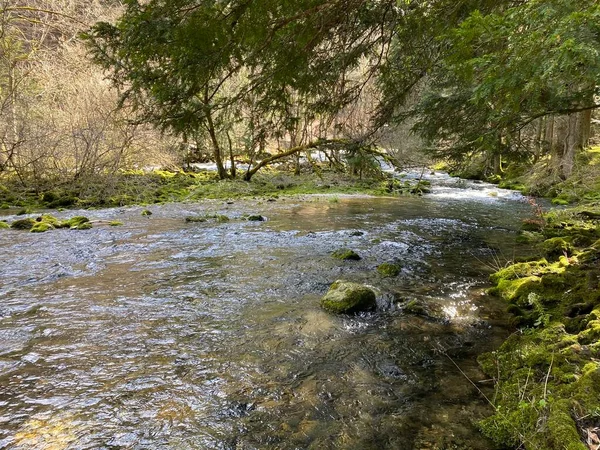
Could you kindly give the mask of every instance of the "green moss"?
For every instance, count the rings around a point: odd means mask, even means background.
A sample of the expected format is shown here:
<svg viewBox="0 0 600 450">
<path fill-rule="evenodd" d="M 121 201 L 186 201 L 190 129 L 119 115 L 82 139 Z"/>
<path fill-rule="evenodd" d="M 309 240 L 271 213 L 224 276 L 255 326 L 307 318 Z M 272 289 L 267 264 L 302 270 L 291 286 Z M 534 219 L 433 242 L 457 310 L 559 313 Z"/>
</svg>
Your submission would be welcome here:
<svg viewBox="0 0 600 450">
<path fill-rule="evenodd" d="M 387 263 L 383 263 L 377 267 L 377 270 L 380 275 L 384 277 L 395 277 L 399 275 L 401 271 L 401 267 L 399 264 Z"/>
<path fill-rule="evenodd" d="M 116 221 L 110 221 L 108 226 L 115 227 L 123 226 L 123 222 L 114 220 Z"/>
<path fill-rule="evenodd" d="M 6 203 L 2 203 L 1 205 L 0 203 L 0 210 L 5 210 L 10 209 L 10 205 Z"/>
<path fill-rule="evenodd" d="M 31 228 L 30 232 L 35 233 L 41 233 L 46 232 L 55 228 L 55 227 L 48 223 L 44 222 L 36 222 L 34 226 Z"/>
<path fill-rule="evenodd" d="M 484 372 L 497 380 L 494 414 L 480 423 L 482 432 L 502 446 L 524 447 L 529 450 L 545 448 L 551 450 L 568 449 L 575 450 L 586 449 L 575 417 L 597 417 L 600 410 L 600 331 L 600 243 L 582 249 L 577 243 L 586 240 L 573 238 L 588 229 L 590 238 L 596 231 L 589 223 L 565 222 L 561 213 L 551 218 L 543 233 L 551 238 L 544 243 L 549 255 L 560 255 L 557 262 L 550 264 L 544 260 L 510 266 L 494 275 L 492 279 L 497 285 L 491 290 L 511 302 L 509 312 L 515 315 L 513 322 L 522 328 L 520 332 L 511 335 L 497 351 L 480 356 L 478 360 Z"/>
<path fill-rule="evenodd" d="M 89 219 L 87 217 L 83 216 L 76 216 L 72 218 L 62 222 L 59 227 L 61 228 L 80 229 L 85 229 L 85 224 L 89 223 Z"/>
<path fill-rule="evenodd" d="M 541 260 L 514 264 L 498 271 L 490 276 L 490 281 L 493 283 L 498 283 L 503 280 L 511 280 L 538 275 L 545 272 L 549 266 L 548 261 L 543 259 Z"/>
<path fill-rule="evenodd" d="M 344 248 L 336 250 L 332 253 L 332 257 L 336 259 L 343 260 L 353 260 L 357 261 L 361 259 L 361 257 L 354 251 L 350 249 Z"/>
<path fill-rule="evenodd" d="M 204 217 L 196 216 L 189 216 L 185 218 L 185 221 L 189 223 L 200 223 L 205 222 L 208 220 Z"/>
<path fill-rule="evenodd" d="M 541 243 L 544 239 L 544 234 L 537 232 L 521 231 L 518 235 L 516 239 L 516 243 L 527 244 L 534 244 Z"/>
<path fill-rule="evenodd" d="M 72 230 L 88 230 L 93 228 L 93 225 L 89 222 L 85 222 L 87 223 L 83 223 L 74 227 L 71 227 Z"/>
<path fill-rule="evenodd" d="M 33 219 L 29 218 L 25 218 L 27 219 L 20 219 L 15 221 L 11 224 L 11 228 L 13 229 L 22 230 L 31 230 L 33 226 L 37 223 Z"/>
<path fill-rule="evenodd" d="M 570 204 L 571 203 L 567 200 L 560 198 L 556 198 L 552 199 L 552 205 L 562 206 L 566 206 Z"/>
<path fill-rule="evenodd" d="M 259 215 L 251 215 L 247 217 L 248 222 L 249 221 L 257 221 L 261 222 L 266 220 L 267 219 L 263 216 Z"/>
<path fill-rule="evenodd" d="M 9 229 L 10 227 L 10 226 L 7 222 L 3 221 L 0 221 L 0 229 Z"/>
<path fill-rule="evenodd" d="M 373 290 L 365 286 L 355 283 L 339 280 L 332 284 L 329 290 L 321 300 L 321 307 L 330 312 L 339 314 L 342 313 L 353 313 L 375 309 L 376 305 L 376 296 Z"/>
<path fill-rule="evenodd" d="M 141 212 L 142 217 L 143 216 L 151 216 L 153 213 L 149 210 L 146 209 Z"/>
<path fill-rule="evenodd" d="M 403 311 L 408 314 L 421 315 L 427 315 L 427 311 L 425 307 L 418 301 L 414 299 L 410 300 L 407 304 L 403 306 Z"/>
<path fill-rule="evenodd" d="M 222 223 L 229 222 L 230 220 L 230 218 L 228 216 L 224 215 L 217 215 L 216 218 L 217 222 Z"/>
<path fill-rule="evenodd" d="M 563 255 L 569 256 L 573 254 L 573 247 L 571 243 L 566 239 L 562 237 L 554 237 L 543 242 L 542 247 L 545 255 L 550 258 L 555 259 Z"/>
</svg>

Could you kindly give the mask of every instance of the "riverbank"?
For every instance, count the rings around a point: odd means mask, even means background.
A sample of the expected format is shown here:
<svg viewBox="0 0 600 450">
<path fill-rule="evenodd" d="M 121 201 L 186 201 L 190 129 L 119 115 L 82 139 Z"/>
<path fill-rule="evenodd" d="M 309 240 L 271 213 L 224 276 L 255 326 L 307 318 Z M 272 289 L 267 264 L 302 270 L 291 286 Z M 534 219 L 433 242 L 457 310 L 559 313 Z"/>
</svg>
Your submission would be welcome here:
<svg viewBox="0 0 600 450">
<path fill-rule="evenodd" d="M 382 173 L 380 177 L 364 178 L 323 169 L 318 172 L 296 175 L 287 171 L 265 171 L 256 175 L 251 182 L 239 180 L 219 180 L 215 172 L 176 172 L 157 170 L 151 172 L 133 171 L 125 172 L 114 175 L 90 178 L 85 181 L 66 184 L 57 182 L 35 188 L 23 188 L 15 178 L 0 179 L 0 209 L 20 208 L 25 212 L 36 209 L 120 207 L 130 205 L 148 205 L 175 202 L 197 201 L 204 199 L 230 199 L 262 197 L 276 197 L 282 195 L 315 194 L 364 194 L 378 196 L 414 194 L 427 192 L 429 183 L 417 180 L 396 180 L 390 174 Z"/>
<path fill-rule="evenodd" d="M 594 202 L 573 208 L 554 210 L 526 221 L 518 239 L 521 243 L 535 246 L 530 260 L 509 265 L 491 276 L 491 280 L 496 286 L 488 292 L 503 298 L 507 303 L 517 330 L 497 351 L 482 355 L 479 359 L 481 367 L 497 383 L 494 398 L 495 415 L 480 423 L 483 433 L 503 446 L 523 446 L 527 449 L 555 449 L 584 450 L 598 448 L 600 423 L 600 228 L 598 224 L 600 206 Z"/>
</svg>

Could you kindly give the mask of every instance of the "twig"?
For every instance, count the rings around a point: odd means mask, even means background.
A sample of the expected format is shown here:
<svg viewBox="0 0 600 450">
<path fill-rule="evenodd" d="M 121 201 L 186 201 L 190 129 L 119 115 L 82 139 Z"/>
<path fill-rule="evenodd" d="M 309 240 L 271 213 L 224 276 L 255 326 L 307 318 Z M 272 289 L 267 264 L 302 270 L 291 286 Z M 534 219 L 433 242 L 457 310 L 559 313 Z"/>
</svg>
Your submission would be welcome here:
<svg viewBox="0 0 600 450">
<path fill-rule="evenodd" d="M 551 362 L 547 373 L 545 378 L 544 391 L 544 397 L 543 395 L 544 400 L 546 400 L 547 394 L 547 387 L 550 374 L 553 364 L 554 358 L 554 354 L 553 352 Z"/>
<path fill-rule="evenodd" d="M 460 367 L 447 353 L 442 346 L 438 344 L 438 350 L 442 355 L 446 356 L 459 371 L 479 393 L 483 396 L 486 401 L 496 410 L 496 406 L 492 402 L 475 383 Z"/>
</svg>

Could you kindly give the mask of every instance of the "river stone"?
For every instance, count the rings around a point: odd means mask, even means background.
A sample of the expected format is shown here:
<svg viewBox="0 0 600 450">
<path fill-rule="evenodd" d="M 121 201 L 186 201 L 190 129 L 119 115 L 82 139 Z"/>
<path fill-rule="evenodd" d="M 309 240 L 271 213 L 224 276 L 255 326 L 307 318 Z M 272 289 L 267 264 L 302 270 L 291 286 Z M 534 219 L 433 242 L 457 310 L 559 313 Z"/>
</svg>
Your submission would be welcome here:
<svg viewBox="0 0 600 450">
<path fill-rule="evenodd" d="M 352 260 L 357 261 L 361 259 L 361 257 L 354 251 L 350 249 L 346 248 L 342 248 L 337 250 L 332 253 L 332 257 L 336 259 L 345 260 Z"/>
<path fill-rule="evenodd" d="M 376 309 L 376 296 L 374 291 L 366 286 L 351 282 L 339 280 L 332 284 L 329 290 L 321 300 L 321 307 L 330 312 L 337 313 L 354 313 Z"/>
</svg>

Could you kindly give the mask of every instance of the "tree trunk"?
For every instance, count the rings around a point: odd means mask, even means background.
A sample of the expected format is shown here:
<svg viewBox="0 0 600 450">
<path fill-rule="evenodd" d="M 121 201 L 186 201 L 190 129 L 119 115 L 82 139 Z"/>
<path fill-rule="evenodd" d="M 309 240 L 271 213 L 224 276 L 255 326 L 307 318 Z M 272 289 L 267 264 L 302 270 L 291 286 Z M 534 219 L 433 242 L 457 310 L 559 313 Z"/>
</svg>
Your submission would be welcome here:
<svg viewBox="0 0 600 450">
<path fill-rule="evenodd" d="M 217 167 L 218 175 L 220 179 L 228 179 L 228 174 L 223 164 L 222 153 L 219 142 L 217 137 L 215 128 L 211 113 L 209 108 L 207 107 L 206 111 L 207 123 L 207 127 L 213 148 L 213 154 Z"/>
<path fill-rule="evenodd" d="M 566 179 L 572 174 L 574 167 L 577 154 L 589 144 L 591 125 L 591 111 L 585 111 L 554 118 L 554 122 L 551 145 L 551 156 L 555 173 L 562 179 Z"/>
<path fill-rule="evenodd" d="M 235 179 L 237 174 L 236 171 L 236 167 L 234 155 L 233 148 L 232 140 L 230 135 L 227 131 L 227 135 L 229 150 L 230 163 L 231 167 L 230 169 L 231 179 Z"/>
</svg>

